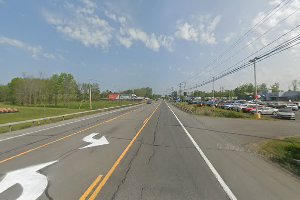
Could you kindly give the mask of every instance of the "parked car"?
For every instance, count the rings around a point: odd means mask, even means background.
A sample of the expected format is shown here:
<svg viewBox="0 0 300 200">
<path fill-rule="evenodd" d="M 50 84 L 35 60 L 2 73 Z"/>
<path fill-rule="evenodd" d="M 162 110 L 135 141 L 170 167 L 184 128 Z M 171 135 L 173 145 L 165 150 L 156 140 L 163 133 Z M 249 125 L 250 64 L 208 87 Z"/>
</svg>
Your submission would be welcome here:
<svg viewBox="0 0 300 200">
<path fill-rule="evenodd" d="M 230 104 L 225 104 L 223 107 L 224 109 L 229 110 L 233 107 L 233 104 L 229 103 Z"/>
<path fill-rule="evenodd" d="M 299 110 L 298 105 L 294 104 L 287 104 L 286 108 L 290 108 L 294 111 L 298 111 Z"/>
<path fill-rule="evenodd" d="M 259 108 L 258 111 L 259 114 L 264 115 L 277 115 L 277 114 L 279 110 L 275 108 L 267 107 L 262 107 L 264 108 Z M 251 111 L 252 114 L 256 113 L 256 109 L 255 109 Z"/>
<path fill-rule="evenodd" d="M 277 114 L 277 118 L 288 119 L 295 120 L 295 114 L 291 108 L 286 108 L 284 109 L 279 109 L 278 113 Z"/>
<path fill-rule="evenodd" d="M 201 101 L 196 101 L 192 104 L 194 104 L 200 107 L 204 106 L 204 103 Z"/>
<path fill-rule="evenodd" d="M 152 102 L 152 100 L 150 98 L 148 101 L 147 99 L 147 104 L 151 104 Z"/>
<path fill-rule="evenodd" d="M 299 102 L 294 103 L 298 106 L 298 109 L 300 109 L 300 102 Z"/>
<path fill-rule="evenodd" d="M 241 112 L 243 108 L 246 108 L 247 106 L 247 104 L 240 104 L 236 109 L 237 112 Z"/>
<path fill-rule="evenodd" d="M 274 107 L 278 109 L 282 109 L 287 107 L 287 104 L 283 103 L 276 103 L 275 102 Z"/>
<path fill-rule="evenodd" d="M 256 107 L 256 105 L 248 104 L 250 105 L 245 106 L 247 107 L 242 108 L 242 112 L 247 113 L 251 112 L 252 109 L 253 111 Z"/>
</svg>

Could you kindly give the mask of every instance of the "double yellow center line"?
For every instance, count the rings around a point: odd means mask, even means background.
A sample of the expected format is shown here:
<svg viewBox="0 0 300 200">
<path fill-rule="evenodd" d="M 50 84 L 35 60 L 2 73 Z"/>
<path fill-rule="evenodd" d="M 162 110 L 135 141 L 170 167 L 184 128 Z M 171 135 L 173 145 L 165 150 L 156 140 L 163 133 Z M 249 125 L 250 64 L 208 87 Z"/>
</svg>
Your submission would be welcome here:
<svg viewBox="0 0 300 200">
<path fill-rule="evenodd" d="M 89 130 L 104 124 L 107 123 L 111 122 L 119 118 L 137 110 L 138 108 L 133 110 L 132 110 L 123 114 L 105 121 L 89 127 L 74 133 L 68 135 L 55 140 L 45 144 L 39 146 L 28 150 L 20 153 L 16 155 L 10 157 L 2 160 L 0 160 L 0 164 L 1 164 L 19 157 L 30 153 L 37 150 L 44 148 L 50 145 L 66 139 L 79 134 L 81 133 Z"/>
<path fill-rule="evenodd" d="M 142 126 L 135 136 L 131 141 L 123 152 L 115 162 L 106 175 L 106 176 L 102 179 L 102 175 L 99 175 L 95 180 L 84 193 L 81 197 L 80 200 L 86 200 L 87 198 L 90 200 L 95 200 L 104 186 L 108 180 L 112 175 L 128 152 L 141 133 L 160 105 L 160 103 L 151 114 L 148 118 L 146 118 Z M 90 196 L 89 198 L 87 197 Z"/>
</svg>

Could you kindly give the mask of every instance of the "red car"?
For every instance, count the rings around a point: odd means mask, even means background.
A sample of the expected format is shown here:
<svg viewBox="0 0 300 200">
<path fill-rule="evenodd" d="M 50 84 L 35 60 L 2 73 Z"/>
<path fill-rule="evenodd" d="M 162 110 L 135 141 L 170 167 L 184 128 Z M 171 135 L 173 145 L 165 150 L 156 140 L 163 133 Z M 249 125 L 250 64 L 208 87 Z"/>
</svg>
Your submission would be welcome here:
<svg viewBox="0 0 300 200">
<path fill-rule="evenodd" d="M 250 105 L 245 108 L 242 108 L 242 112 L 246 113 L 250 113 L 251 111 L 256 109 L 256 105 Z M 259 105 L 258 108 L 262 108 L 264 106 Z"/>
</svg>

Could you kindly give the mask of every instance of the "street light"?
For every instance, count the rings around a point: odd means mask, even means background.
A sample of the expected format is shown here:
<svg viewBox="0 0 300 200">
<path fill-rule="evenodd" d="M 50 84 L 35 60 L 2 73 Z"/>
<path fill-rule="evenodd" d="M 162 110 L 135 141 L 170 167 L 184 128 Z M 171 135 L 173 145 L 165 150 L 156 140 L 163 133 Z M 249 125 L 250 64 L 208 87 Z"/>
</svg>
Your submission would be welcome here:
<svg viewBox="0 0 300 200">
<path fill-rule="evenodd" d="M 256 70 L 256 60 L 258 60 L 258 59 L 256 56 L 255 58 L 250 60 L 249 62 L 253 63 L 254 65 L 254 79 L 255 89 L 255 93 L 256 109 L 256 117 L 259 118 L 260 118 L 259 114 L 258 113 L 258 105 L 257 98 L 258 100 L 257 96 L 258 98 L 257 85 Z"/>
</svg>

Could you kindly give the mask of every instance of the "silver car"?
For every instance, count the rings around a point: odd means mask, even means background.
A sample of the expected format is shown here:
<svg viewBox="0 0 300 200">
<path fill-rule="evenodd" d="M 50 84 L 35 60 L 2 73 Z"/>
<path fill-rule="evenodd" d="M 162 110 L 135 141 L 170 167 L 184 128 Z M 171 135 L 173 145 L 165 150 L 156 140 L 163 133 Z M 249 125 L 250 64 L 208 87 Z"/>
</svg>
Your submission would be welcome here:
<svg viewBox="0 0 300 200">
<path fill-rule="evenodd" d="M 259 114 L 264 115 L 277 115 L 277 114 L 279 110 L 274 108 L 268 107 L 262 107 L 264 108 L 259 108 L 258 111 Z M 256 109 L 255 109 L 251 111 L 252 114 L 256 113 Z"/>
<path fill-rule="evenodd" d="M 277 114 L 277 118 L 288 119 L 295 120 L 295 114 L 291 108 L 286 108 L 284 109 L 279 109 L 278 113 Z"/>
<path fill-rule="evenodd" d="M 298 109 L 298 105 L 294 104 L 287 104 L 287 108 L 290 108 L 294 111 L 298 111 L 299 107 Z"/>
</svg>

